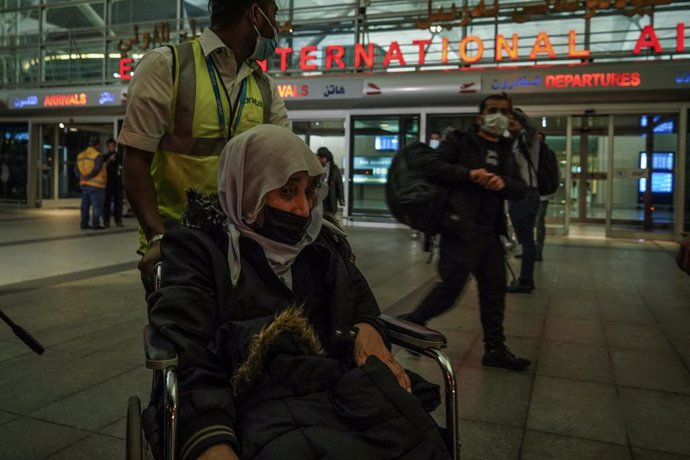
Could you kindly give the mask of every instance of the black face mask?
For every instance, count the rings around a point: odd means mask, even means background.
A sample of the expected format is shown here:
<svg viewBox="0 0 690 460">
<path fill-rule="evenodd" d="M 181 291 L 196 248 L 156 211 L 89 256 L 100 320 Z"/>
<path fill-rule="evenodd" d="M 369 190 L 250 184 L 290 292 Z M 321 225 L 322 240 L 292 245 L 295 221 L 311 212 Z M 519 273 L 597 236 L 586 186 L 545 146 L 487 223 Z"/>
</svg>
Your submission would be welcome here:
<svg viewBox="0 0 690 460">
<path fill-rule="evenodd" d="M 257 233 L 265 237 L 275 241 L 287 244 L 294 245 L 301 241 L 305 234 L 311 222 L 311 214 L 308 218 L 297 215 L 268 206 L 264 206 L 263 225 L 255 230 Z"/>
</svg>

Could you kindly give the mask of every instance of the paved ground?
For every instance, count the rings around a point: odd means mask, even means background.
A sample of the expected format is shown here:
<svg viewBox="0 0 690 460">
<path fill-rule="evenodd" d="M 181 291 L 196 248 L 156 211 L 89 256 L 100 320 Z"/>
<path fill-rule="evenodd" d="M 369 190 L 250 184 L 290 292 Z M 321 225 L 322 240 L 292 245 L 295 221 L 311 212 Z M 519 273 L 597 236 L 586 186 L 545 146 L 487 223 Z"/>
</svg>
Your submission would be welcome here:
<svg viewBox="0 0 690 460">
<path fill-rule="evenodd" d="M 690 458 L 690 279 L 673 264 L 673 245 L 664 243 L 578 238 L 552 238 L 547 245 L 544 262 L 537 265 L 537 290 L 531 295 L 511 295 L 508 300 L 506 330 L 512 350 L 535 361 L 531 369 L 523 374 L 480 367 L 482 348 L 474 283 L 470 283 L 454 309 L 430 325 L 445 332 L 449 341 L 448 354 L 458 372 L 460 387 L 460 413 L 464 460 L 511 459 L 601 459 L 670 460 Z M 0 209 L 0 308 L 39 339 L 48 349 L 42 357 L 32 354 L 15 338 L 9 328 L 0 323 L 0 460 L 73 459 L 123 459 L 124 417 L 128 395 L 146 397 L 150 376 L 143 365 L 141 330 L 145 322 L 143 297 L 135 267 L 133 220 L 125 220 L 127 227 L 100 232 L 78 230 L 78 214 L 75 210 L 23 211 Z M 351 229 L 351 241 L 359 256 L 358 261 L 383 308 L 392 314 L 410 309 L 431 286 L 435 270 L 408 231 Z M 438 380 L 438 371 L 427 361 L 401 352 L 398 356 L 408 366 Z"/>
</svg>

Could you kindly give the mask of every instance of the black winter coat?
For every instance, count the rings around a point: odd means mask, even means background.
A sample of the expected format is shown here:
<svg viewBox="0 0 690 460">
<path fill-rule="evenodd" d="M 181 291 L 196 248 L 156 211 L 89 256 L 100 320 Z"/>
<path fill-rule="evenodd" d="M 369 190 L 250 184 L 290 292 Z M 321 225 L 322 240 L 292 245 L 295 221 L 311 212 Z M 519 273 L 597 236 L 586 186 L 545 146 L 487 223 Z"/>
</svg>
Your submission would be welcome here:
<svg viewBox="0 0 690 460">
<path fill-rule="evenodd" d="M 213 444 L 230 443 L 243 459 L 374 458 L 437 459 L 448 458 L 437 428 L 416 397 L 402 390 L 388 368 L 375 357 L 357 369 L 352 360 L 352 325 L 363 320 L 372 324 L 385 336 L 385 329 L 378 319 L 379 308 L 365 279 L 351 261 L 349 247 L 342 237 L 325 227 L 316 241 L 303 249 L 293 265 L 293 290 L 288 289 L 273 273 L 258 243 L 241 237 L 241 273 L 236 287 L 231 287 L 227 255 L 228 242 L 217 215 L 201 223 L 204 230 L 182 227 L 170 230 L 162 241 L 163 280 L 161 288 L 150 296 L 149 323 L 175 344 L 178 355 L 179 416 L 178 441 L 180 459 L 193 459 Z M 160 445 L 160 404 L 155 400 L 145 414 L 147 437 L 154 445 Z M 435 391 L 417 381 L 427 394 Z M 302 312 L 290 307 L 300 305 Z"/>
<path fill-rule="evenodd" d="M 517 164 L 512 151 L 512 141 L 501 136 L 497 144 L 497 158 L 494 159 L 497 164 L 487 164 L 482 140 L 475 130 L 465 133 L 456 130 L 448 134 L 426 165 L 426 173 L 429 180 L 449 188 L 448 211 L 445 216 L 444 231 L 456 233 L 467 233 L 492 231 L 501 234 L 506 234 L 506 224 L 504 206 L 504 199 L 517 200 L 523 198 L 527 190 L 527 186 L 521 178 Z M 505 188 L 498 192 L 488 190 L 470 180 L 469 175 L 470 170 L 483 168 L 502 177 L 505 183 Z"/>
</svg>

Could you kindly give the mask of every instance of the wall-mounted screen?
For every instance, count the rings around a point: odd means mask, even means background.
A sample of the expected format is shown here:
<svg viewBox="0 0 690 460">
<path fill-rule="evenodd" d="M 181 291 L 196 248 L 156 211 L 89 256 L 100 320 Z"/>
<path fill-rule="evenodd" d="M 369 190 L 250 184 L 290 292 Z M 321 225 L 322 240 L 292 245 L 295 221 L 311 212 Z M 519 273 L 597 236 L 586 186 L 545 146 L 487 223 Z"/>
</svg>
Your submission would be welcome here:
<svg viewBox="0 0 690 460">
<path fill-rule="evenodd" d="M 669 195 L 673 193 L 674 158 L 675 154 L 674 152 L 657 151 L 652 153 L 651 172 L 651 193 L 658 194 Z M 642 151 L 639 157 L 639 165 L 641 169 L 648 169 L 648 157 L 647 152 Z M 639 193 L 642 194 L 647 191 L 647 178 L 641 178 L 638 185 Z"/>
<path fill-rule="evenodd" d="M 387 174 L 393 158 L 389 156 L 355 156 L 353 159 L 353 182 L 362 184 L 369 183 L 379 183 L 383 184 L 387 182 Z"/>
<path fill-rule="evenodd" d="M 398 146 L 398 135 L 380 135 L 375 137 L 375 150 L 380 151 L 397 151 L 399 147 Z"/>
<path fill-rule="evenodd" d="M 672 171 L 674 167 L 674 152 L 654 152 L 652 158 L 652 170 L 659 170 Z M 647 168 L 647 152 L 640 152 L 640 168 L 645 169 Z"/>
<path fill-rule="evenodd" d="M 661 115 L 653 116 L 653 122 L 655 125 L 653 132 L 659 134 L 668 134 L 676 132 L 675 125 L 675 120 L 673 119 L 668 120 L 661 122 Z M 646 128 L 649 124 L 649 120 L 647 115 L 640 115 L 640 127 Z"/>
<path fill-rule="evenodd" d="M 669 172 L 652 172 L 652 188 L 651 190 L 653 194 L 671 194 L 673 191 L 673 173 Z M 646 178 L 640 179 L 639 189 L 640 193 L 646 193 Z"/>
</svg>

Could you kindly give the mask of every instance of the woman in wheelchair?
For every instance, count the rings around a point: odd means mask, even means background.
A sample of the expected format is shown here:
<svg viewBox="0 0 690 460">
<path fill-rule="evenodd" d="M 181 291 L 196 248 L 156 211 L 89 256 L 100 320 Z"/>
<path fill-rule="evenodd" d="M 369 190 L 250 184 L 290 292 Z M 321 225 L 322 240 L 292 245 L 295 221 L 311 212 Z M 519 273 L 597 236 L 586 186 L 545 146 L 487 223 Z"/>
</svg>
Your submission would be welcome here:
<svg viewBox="0 0 690 460">
<path fill-rule="evenodd" d="M 385 327 L 378 318 L 379 307 L 365 279 L 354 265 L 352 253 L 342 231 L 322 218 L 322 202 L 327 192 L 321 164 L 303 141 L 286 129 L 271 125 L 260 125 L 230 140 L 219 159 L 217 197 L 190 191 L 188 208 L 181 226 L 168 232 L 162 240 L 162 278 L 160 288 L 149 297 L 149 325 L 175 345 L 179 358 L 178 369 L 179 401 L 178 456 L 182 459 L 377 459 L 396 458 L 413 460 L 450 458 L 436 425 L 427 413 L 438 401 L 437 387 L 404 370 L 391 354 Z M 145 413 L 147 439 L 155 450 L 160 448 L 160 402 L 154 401 Z"/>
</svg>

